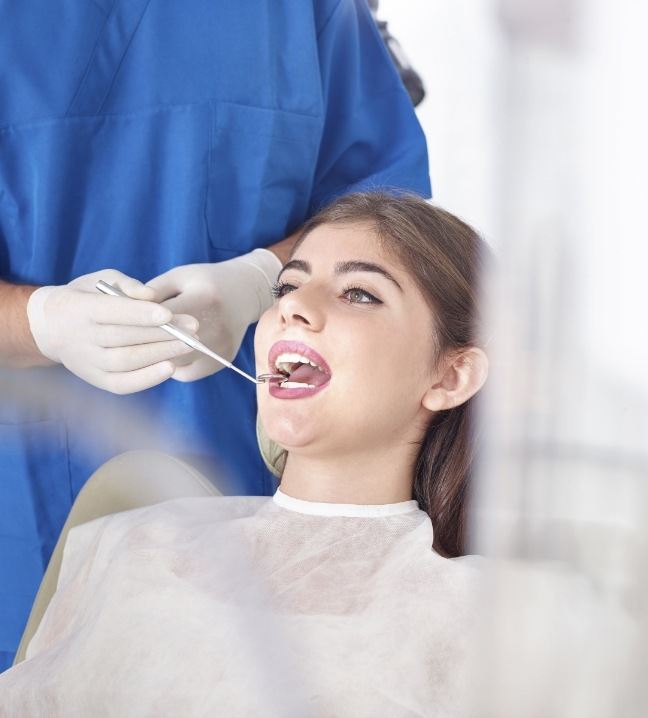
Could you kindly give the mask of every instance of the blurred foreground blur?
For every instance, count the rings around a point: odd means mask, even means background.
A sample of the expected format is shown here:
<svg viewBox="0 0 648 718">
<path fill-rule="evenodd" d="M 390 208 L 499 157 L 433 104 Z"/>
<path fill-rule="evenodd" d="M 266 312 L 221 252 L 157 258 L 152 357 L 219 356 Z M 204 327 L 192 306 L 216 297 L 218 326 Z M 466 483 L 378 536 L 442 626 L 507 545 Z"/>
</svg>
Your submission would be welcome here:
<svg viewBox="0 0 648 718">
<path fill-rule="evenodd" d="M 493 369 L 485 409 L 486 453 L 477 485 L 472 549 L 498 559 L 486 587 L 487 626 L 477 653 L 474 716 L 486 717 L 637 718 L 648 715 L 648 462 L 648 343 L 646 280 L 645 168 L 648 160 L 648 106 L 642 73 L 648 61 L 644 32 L 648 19 L 646 6 L 632 2 L 541 2 L 501 0 L 497 17 L 503 41 L 499 81 L 497 198 L 501 235 L 498 239 L 499 272 L 488 293 L 493 323 Z"/>
</svg>

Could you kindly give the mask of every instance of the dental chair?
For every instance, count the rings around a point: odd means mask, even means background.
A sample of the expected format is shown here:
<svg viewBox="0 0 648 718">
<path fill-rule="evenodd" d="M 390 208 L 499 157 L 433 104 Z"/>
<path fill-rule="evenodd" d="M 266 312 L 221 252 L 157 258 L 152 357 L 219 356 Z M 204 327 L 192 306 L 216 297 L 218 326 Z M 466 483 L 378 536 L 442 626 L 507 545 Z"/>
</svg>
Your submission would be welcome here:
<svg viewBox="0 0 648 718">
<path fill-rule="evenodd" d="M 217 496 L 222 494 L 204 475 L 188 464 L 173 456 L 154 451 L 131 451 L 115 457 L 104 464 L 92 475 L 76 498 L 56 545 L 37 594 L 14 661 L 14 666 L 24 660 L 27 647 L 38 627 L 52 596 L 56 590 L 64 546 L 69 530 L 73 527 L 106 515 L 150 505 L 177 498 Z"/>
</svg>

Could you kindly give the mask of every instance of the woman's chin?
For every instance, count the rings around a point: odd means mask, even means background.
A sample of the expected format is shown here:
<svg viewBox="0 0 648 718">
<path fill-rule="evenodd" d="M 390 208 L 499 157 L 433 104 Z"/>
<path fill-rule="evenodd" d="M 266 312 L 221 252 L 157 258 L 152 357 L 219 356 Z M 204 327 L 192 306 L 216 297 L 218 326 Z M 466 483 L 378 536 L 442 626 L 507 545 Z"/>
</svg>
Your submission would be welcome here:
<svg viewBox="0 0 648 718">
<path fill-rule="evenodd" d="M 322 428 L 317 426 L 312 420 L 302 418 L 301 421 L 295 418 L 285 417 L 274 417 L 270 419 L 262 418 L 263 423 L 266 433 L 270 439 L 284 448 L 289 451 L 303 449 L 315 443 L 323 434 Z"/>
</svg>

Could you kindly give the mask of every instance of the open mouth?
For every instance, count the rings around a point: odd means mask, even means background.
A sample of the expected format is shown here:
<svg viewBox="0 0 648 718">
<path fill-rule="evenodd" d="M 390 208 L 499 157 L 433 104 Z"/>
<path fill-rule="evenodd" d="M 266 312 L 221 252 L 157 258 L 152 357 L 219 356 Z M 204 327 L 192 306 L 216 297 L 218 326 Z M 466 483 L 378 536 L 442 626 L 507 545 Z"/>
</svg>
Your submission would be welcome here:
<svg viewBox="0 0 648 718">
<path fill-rule="evenodd" d="M 283 342 L 275 343 L 271 349 L 269 356 L 269 364 L 276 372 L 284 375 L 285 379 L 274 385 L 275 388 L 281 391 L 300 389 L 312 390 L 320 388 L 329 382 L 331 375 L 331 371 L 323 358 L 316 352 L 306 345 L 299 342 Z"/>
</svg>

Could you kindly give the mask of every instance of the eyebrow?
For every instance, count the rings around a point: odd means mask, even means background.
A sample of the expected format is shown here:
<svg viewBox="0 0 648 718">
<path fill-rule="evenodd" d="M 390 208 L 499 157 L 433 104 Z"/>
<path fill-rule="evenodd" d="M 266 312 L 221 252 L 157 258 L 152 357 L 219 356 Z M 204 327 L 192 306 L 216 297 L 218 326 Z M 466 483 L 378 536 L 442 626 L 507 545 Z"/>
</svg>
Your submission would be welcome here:
<svg viewBox="0 0 648 718">
<path fill-rule="evenodd" d="M 371 262 L 356 260 L 340 262 L 335 264 L 335 274 L 343 274 L 355 272 L 371 272 L 379 274 L 383 276 L 395 284 L 402 293 L 403 290 L 397 280 L 385 269 L 379 265 Z M 281 277 L 284 272 L 290 269 L 302 271 L 310 275 L 312 272 L 311 264 L 304 260 L 292 259 L 282 269 L 278 276 Z"/>
</svg>

